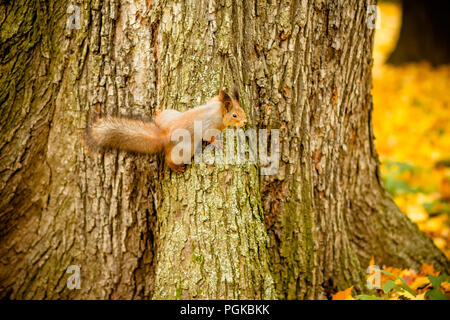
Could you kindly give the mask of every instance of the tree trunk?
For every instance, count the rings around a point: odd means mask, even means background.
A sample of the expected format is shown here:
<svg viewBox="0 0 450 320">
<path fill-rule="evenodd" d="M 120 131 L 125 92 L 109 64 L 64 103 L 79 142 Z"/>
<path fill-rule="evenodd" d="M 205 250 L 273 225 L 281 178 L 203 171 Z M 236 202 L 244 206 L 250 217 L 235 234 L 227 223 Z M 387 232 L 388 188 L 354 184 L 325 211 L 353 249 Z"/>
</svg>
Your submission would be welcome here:
<svg viewBox="0 0 450 320">
<path fill-rule="evenodd" d="M 448 1 L 444 0 L 432 0 L 428 1 L 414 0 L 402 1 L 402 23 L 399 38 L 396 47 L 390 56 L 387 62 L 396 65 L 412 62 L 428 61 L 435 66 L 450 63 L 450 44 L 448 40 L 450 37 L 450 21 L 448 18 L 448 14 L 450 7 Z"/>
<path fill-rule="evenodd" d="M 40 1 L 22 0 L 0 4 L 1 42 L 0 97 L 2 118 L 0 183 L 0 297 L 16 299 L 74 299 L 271 298 L 305 299 L 324 298 L 353 284 L 358 291 L 364 290 L 364 270 L 373 254 L 377 263 L 418 268 L 423 260 L 448 271 L 449 261 L 418 228 L 401 213 L 381 186 L 371 124 L 372 101 L 370 97 L 373 31 L 366 26 L 367 3 L 340 0 L 331 3 L 295 1 L 151 1 L 75 1 L 81 14 L 79 28 L 73 15 L 78 11 L 63 1 Z M 281 154 L 279 171 L 274 176 L 261 176 L 259 166 L 190 164 L 184 174 L 170 172 L 158 156 L 134 155 L 123 152 L 89 153 L 82 143 L 82 130 L 92 113 L 152 116 L 156 108 L 190 109 L 215 94 L 219 86 L 237 83 L 251 128 L 280 129 Z M 65 272 L 70 265 L 80 266 L 80 288 L 71 290 L 66 284 L 71 274 Z"/>
</svg>

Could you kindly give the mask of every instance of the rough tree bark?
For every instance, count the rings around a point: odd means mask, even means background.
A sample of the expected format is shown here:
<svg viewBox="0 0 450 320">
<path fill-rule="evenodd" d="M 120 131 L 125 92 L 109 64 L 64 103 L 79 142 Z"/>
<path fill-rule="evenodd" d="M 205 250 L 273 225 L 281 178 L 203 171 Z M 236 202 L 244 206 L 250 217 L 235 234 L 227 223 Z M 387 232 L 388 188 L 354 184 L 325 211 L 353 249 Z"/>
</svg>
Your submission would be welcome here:
<svg viewBox="0 0 450 320">
<path fill-rule="evenodd" d="M 80 29 L 68 29 L 67 20 L 74 18 L 65 1 L 2 1 L 0 7 L 1 92 L 0 241 L 0 298 L 37 299 L 261 298 L 313 299 L 326 297 L 353 284 L 358 291 L 364 290 L 364 271 L 372 254 L 380 264 L 419 268 L 421 261 L 435 264 L 436 268 L 449 270 L 449 262 L 424 234 L 398 210 L 381 185 L 371 123 L 372 102 L 370 97 L 373 31 L 366 26 L 367 3 L 356 1 L 253 1 L 237 2 L 229 0 L 139 1 L 135 0 L 73 1 L 81 9 Z M 260 168 L 253 165 L 191 165 L 183 175 L 169 171 L 158 157 L 117 152 L 89 153 L 80 140 L 89 114 L 131 114 L 151 117 L 155 109 L 164 107 L 185 110 L 206 100 L 222 85 L 238 84 L 251 128 L 281 129 L 281 168 L 275 176 L 260 176 Z M 71 290 L 66 286 L 67 266 L 78 265 L 81 269 L 81 289 Z"/>
</svg>

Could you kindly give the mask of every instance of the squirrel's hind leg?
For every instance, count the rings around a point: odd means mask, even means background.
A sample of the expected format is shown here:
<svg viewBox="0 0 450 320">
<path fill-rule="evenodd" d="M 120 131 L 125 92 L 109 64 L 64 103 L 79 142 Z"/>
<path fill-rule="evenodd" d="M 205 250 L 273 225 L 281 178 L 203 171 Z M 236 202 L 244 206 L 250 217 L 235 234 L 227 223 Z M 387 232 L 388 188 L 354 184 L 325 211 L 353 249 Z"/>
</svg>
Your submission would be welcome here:
<svg viewBox="0 0 450 320">
<path fill-rule="evenodd" d="M 170 148 L 166 150 L 166 152 L 165 161 L 168 167 L 174 171 L 177 172 L 181 172 L 181 173 L 185 171 L 186 165 L 184 164 L 176 164 L 172 161 L 171 156 L 171 148 Z"/>
</svg>

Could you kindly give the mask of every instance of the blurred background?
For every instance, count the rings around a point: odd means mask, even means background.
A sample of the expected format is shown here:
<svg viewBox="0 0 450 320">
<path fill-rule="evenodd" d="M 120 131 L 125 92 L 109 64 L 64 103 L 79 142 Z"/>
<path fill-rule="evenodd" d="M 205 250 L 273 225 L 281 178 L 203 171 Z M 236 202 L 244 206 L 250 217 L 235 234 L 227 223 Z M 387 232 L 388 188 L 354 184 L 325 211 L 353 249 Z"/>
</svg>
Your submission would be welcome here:
<svg viewBox="0 0 450 320">
<path fill-rule="evenodd" d="M 399 1 L 379 2 L 378 22 L 375 39 L 373 78 L 373 93 L 374 102 L 373 125 L 376 138 L 375 142 L 382 166 L 381 171 L 385 186 L 403 212 L 431 237 L 437 246 L 450 258 L 450 105 L 449 22 L 448 11 L 443 1 L 405 0 L 403 4 Z"/>
</svg>

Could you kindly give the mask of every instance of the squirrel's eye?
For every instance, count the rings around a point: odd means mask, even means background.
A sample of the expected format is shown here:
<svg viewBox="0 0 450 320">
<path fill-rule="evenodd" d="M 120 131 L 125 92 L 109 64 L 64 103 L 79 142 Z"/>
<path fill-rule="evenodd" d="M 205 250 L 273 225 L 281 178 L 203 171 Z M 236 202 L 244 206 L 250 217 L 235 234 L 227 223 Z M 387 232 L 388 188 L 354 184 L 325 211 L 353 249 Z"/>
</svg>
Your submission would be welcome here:
<svg viewBox="0 0 450 320">
<path fill-rule="evenodd" d="M 238 116 L 235 114 L 232 115 L 234 119 L 235 118 Z"/>
</svg>

